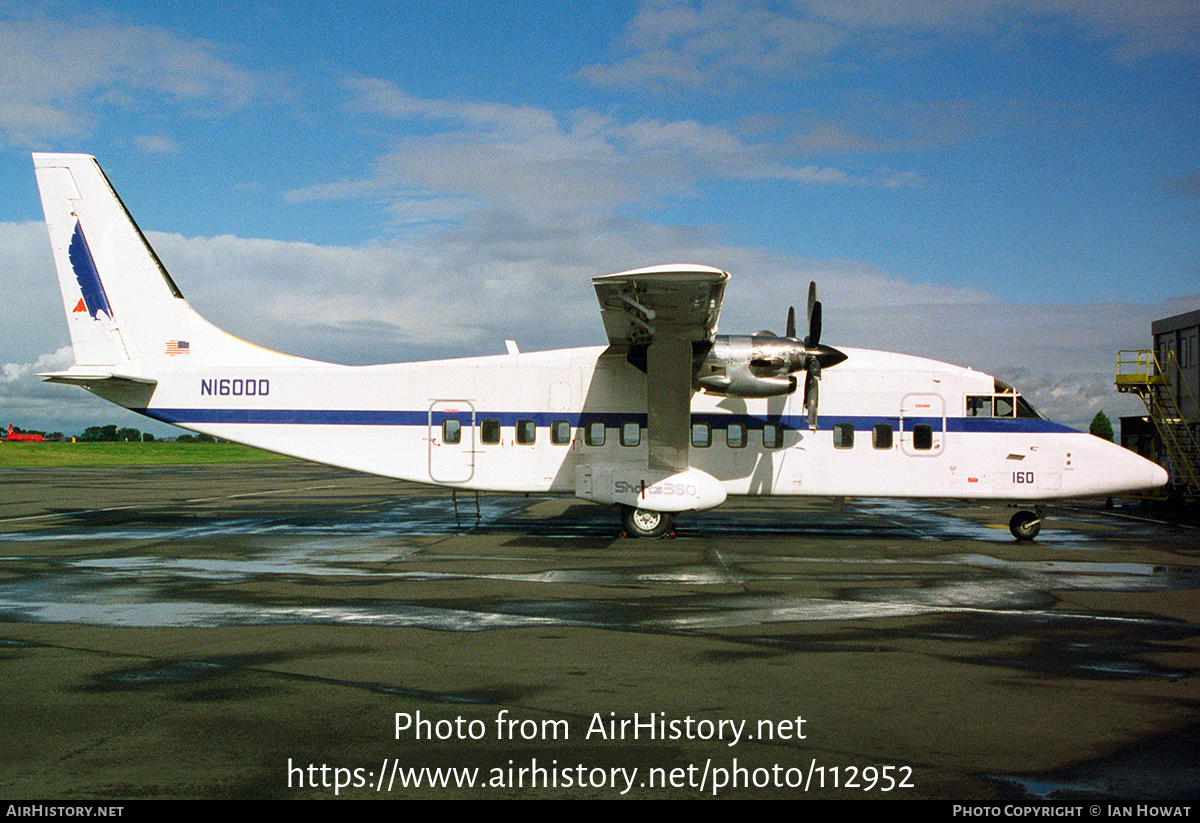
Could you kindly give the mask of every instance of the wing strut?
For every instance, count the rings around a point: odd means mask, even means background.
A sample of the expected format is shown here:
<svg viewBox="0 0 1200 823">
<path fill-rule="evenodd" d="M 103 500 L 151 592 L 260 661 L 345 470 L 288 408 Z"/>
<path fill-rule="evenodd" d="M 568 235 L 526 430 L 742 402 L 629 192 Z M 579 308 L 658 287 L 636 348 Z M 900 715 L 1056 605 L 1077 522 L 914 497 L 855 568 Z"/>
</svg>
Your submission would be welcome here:
<svg viewBox="0 0 1200 823">
<path fill-rule="evenodd" d="M 666 335 L 661 331 L 649 347 L 647 358 L 648 465 L 650 469 L 685 471 L 689 466 L 690 424 L 690 408 L 692 393 L 692 341 L 686 338 Z"/>
</svg>

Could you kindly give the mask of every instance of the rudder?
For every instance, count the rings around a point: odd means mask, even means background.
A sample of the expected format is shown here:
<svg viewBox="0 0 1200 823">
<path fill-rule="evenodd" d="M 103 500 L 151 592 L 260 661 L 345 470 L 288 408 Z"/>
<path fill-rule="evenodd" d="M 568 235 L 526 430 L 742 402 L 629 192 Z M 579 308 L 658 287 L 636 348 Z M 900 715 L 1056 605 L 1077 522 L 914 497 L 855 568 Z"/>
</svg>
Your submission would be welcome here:
<svg viewBox="0 0 1200 823">
<path fill-rule="evenodd" d="M 154 356 L 152 334 L 138 334 L 136 326 L 155 325 L 177 316 L 182 296 L 92 156 L 70 154 L 34 154 L 33 159 L 77 365 L 86 366 L 112 366 L 139 373 Z"/>
<path fill-rule="evenodd" d="M 80 154 L 33 154 L 33 159 L 77 367 L 149 379 L 187 361 L 217 363 L 276 362 L 292 358 L 254 346 L 215 328 L 193 311 L 93 156 Z"/>
</svg>

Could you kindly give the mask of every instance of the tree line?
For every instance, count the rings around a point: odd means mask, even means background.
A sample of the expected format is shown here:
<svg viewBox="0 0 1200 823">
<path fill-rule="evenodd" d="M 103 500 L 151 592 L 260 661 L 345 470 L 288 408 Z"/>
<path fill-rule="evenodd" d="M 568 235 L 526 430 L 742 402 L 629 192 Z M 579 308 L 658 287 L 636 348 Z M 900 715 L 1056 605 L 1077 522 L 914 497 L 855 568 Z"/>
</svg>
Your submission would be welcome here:
<svg viewBox="0 0 1200 823">
<path fill-rule="evenodd" d="M 115 424 L 88 427 L 74 439 L 79 442 L 152 442 L 157 439 L 152 433 L 140 431 L 131 427 L 119 427 Z M 62 432 L 47 432 L 31 429 L 24 429 L 13 424 L 13 432 L 19 434 L 39 434 L 49 441 L 62 440 L 67 439 Z M 216 439 L 206 434 L 182 434 L 176 438 L 176 442 L 187 443 L 215 443 Z M 0 440 L 4 434 L 0 431 Z"/>
</svg>

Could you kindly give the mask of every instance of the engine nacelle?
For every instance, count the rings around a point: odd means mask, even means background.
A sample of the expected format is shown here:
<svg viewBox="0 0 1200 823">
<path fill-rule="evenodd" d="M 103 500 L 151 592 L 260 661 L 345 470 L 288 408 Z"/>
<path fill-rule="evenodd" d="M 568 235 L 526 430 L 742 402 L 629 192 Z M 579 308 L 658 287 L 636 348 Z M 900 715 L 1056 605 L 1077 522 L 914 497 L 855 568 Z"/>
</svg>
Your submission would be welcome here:
<svg viewBox="0 0 1200 823">
<path fill-rule="evenodd" d="M 697 382 L 700 388 L 710 393 L 743 398 L 761 398 L 787 395 L 793 393 L 797 387 L 796 377 L 758 377 L 751 373 L 749 367 L 745 367 L 732 369 L 726 367 L 722 373 L 714 373 L 698 377 Z"/>
<path fill-rule="evenodd" d="M 712 348 L 697 372 L 696 387 L 711 393 L 738 397 L 757 398 L 789 395 L 797 389 L 797 380 L 791 373 L 801 368 L 807 353 L 803 345 L 795 339 L 777 337 L 768 333 L 749 336 L 717 336 Z"/>
</svg>

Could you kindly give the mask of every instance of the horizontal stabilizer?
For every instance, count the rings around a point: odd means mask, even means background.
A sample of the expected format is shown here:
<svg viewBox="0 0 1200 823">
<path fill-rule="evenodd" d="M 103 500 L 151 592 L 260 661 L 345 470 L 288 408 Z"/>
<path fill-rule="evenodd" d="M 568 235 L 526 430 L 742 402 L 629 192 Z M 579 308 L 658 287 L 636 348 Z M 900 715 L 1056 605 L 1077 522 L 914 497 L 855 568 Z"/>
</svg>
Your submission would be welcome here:
<svg viewBox="0 0 1200 823">
<path fill-rule="evenodd" d="M 157 380 L 139 375 L 118 373 L 113 371 L 85 370 L 81 369 L 37 374 L 45 382 L 78 385 L 87 385 L 102 381 L 121 381 L 152 386 L 157 384 Z"/>
</svg>

